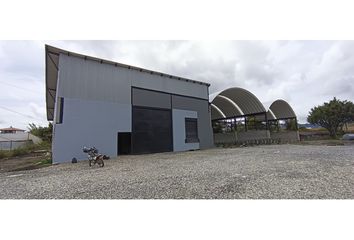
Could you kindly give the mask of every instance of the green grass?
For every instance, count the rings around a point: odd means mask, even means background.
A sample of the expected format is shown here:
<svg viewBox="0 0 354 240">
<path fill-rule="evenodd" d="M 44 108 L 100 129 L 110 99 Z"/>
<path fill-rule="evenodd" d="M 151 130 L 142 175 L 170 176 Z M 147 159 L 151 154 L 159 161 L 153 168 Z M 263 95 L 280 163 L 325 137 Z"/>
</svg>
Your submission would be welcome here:
<svg viewBox="0 0 354 240">
<path fill-rule="evenodd" d="M 37 163 L 37 164 L 42 165 L 52 164 L 52 159 L 51 158 L 47 158 L 42 160 L 38 162 Z"/>
<path fill-rule="evenodd" d="M 0 150 L 0 159 L 7 158 L 15 157 L 19 156 L 23 156 L 31 153 L 35 151 L 41 150 L 45 150 L 50 151 L 51 145 L 51 143 L 43 141 L 44 142 L 42 142 L 38 144 L 27 144 L 21 147 L 17 148 L 13 150 Z"/>
<path fill-rule="evenodd" d="M 0 150 L 0 159 L 6 158 L 10 156 L 10 151 L 2 150 Z"/>
</svg>

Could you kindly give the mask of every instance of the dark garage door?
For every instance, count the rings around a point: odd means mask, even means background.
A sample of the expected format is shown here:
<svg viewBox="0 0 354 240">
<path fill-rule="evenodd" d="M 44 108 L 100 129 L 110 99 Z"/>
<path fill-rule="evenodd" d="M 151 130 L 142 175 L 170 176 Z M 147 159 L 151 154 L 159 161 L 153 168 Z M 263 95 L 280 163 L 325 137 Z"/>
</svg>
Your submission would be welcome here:
<svg viewBox="0 0 354 240">
<path fill-rule="evenodd" d="M 159 109 L 142 107 L 138 107 L 134 106 L 133 109 L 132 124 L 133 128 L 132 135 L 132 153 L 151 153 L 173 151 L 172 142 L 172 130 L 171 109 Z"/>
</svg>

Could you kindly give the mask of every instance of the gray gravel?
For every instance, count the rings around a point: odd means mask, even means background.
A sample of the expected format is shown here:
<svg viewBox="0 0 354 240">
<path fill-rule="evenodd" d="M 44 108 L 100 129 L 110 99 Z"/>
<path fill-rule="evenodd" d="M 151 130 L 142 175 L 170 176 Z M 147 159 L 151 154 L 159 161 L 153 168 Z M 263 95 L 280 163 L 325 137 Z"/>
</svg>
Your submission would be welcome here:
<svg viewBox="0 0 354 240">
<path fill-rule="evenodd" d="M 62 164 L 35 170 L 6 173 L 0 173 L 0 199 L 7 199 L 111 199 L 240 199 L 354 199 L 354 146 L 312 146 L 290 145 L 273 145 L 252 147 L 223 149 L 219 148 L 200 151 L 177 153 L 167 153 L 131 156 L 123 156 L 116 159 L 107 160 L 104 168 L 89 167 L 87 162 L 83 161 L 76 164 Z"/>
</svg>

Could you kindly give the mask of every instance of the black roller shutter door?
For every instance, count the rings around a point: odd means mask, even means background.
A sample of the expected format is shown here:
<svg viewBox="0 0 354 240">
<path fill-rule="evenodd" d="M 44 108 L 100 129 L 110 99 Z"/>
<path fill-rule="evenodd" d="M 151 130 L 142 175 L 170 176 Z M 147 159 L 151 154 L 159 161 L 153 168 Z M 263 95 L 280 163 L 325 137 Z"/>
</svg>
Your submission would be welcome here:
<svg viewBox="0 0 354 240">
<path fill-rule="evenodd" d="M 146 153 L 167 152 L 173 150 L 172 135 L 172 115 L 170 109 L 161 109 L 153 108 L 141 107 L 133 106 L 132 123 L 133 128 L 132 135 L 132 152 L 136 154 L 142 153 Z"/>
</svg>

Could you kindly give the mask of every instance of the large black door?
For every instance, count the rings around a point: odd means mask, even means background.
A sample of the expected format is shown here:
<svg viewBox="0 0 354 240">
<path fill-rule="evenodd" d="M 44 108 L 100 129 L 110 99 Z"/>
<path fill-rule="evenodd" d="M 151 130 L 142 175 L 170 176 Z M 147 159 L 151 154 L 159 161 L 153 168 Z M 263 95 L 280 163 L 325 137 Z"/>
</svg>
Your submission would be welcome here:
<svg viewBox="0 0 354 240">
<path fill-rule="evenodd" d="M 161 109 L 141 107 L 134 106 L 132 116 L 132 153 L 151 153 L 173 151 L 172 134 L 172 115 L 170 109 Z"/>
</svg>

